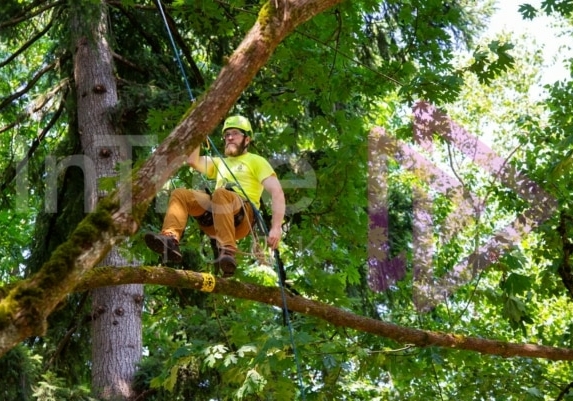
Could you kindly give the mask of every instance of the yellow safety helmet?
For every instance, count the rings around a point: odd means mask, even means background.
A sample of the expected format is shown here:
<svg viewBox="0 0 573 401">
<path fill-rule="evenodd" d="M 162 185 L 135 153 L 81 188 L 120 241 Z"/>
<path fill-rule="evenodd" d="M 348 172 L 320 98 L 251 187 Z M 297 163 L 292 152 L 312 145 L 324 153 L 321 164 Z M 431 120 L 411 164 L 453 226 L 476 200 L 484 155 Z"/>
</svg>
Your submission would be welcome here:
<svg viewBox="0 0 573 401">
<path fill-rule="evenodd" d="M 252 134 L 252 129 L 251 125 L 249 121 L 246 117 L 238 115 L 234 115 L 236 116 L 231 116 L 226 119 L 222 130 L 223 134 L 226 130 L 231 128 L 235 128 L 239 129 L 243 131 L 248 135 Z"/>
</svg>

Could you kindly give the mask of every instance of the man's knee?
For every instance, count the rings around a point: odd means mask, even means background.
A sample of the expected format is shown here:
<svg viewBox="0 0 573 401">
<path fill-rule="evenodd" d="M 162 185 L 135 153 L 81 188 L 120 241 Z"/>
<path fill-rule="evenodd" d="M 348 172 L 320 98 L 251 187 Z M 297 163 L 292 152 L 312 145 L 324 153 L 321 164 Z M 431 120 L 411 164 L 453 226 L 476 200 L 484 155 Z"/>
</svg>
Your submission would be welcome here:
<svg viewBox="0 0 573 401">
<path fill-rule="evenodd" d="M 189 215 L 199 215 L 211 209 L 211 198 L 206 192 L 199 190 L 194 190 L 183 188 L 176 188 L 171 193 L 169 204 L 171 205 L 178 204 L 186 208 Z"/>
<path fill-rule="evenodd" d="M 234 193 L 224 188 L 216 188 L 212 194 L 212 199 L 214 203 L 221 204 L 225 204 L 234 201 L 235 197 Z"/>
<path fill-rule="evenodd" d="M 191 192 L 187 189 L 183 188 L 175 188 L 171 193 L 171 197 L 179 197 L 184 196 L 187 192 Z"/>
<path fill-rule="evenodd" d="M 175 188 L 171 193 L 170 197 L 172 200 L 174 199 L 178 200 L 183 201 L 193 200 L 195 198 L 193 190 L 191 190 L 184 188 Z"/>
<path fill-rule="evenodd" d="M 229 214 L 230 213 L 237 213 L 241 209 L 242 205 L 241 199 L 237 193 L 228 190 L 224 188 L 218 188 L 213 192 L 212 197 L 212 211 L 215 213 Z"/>
</svg>

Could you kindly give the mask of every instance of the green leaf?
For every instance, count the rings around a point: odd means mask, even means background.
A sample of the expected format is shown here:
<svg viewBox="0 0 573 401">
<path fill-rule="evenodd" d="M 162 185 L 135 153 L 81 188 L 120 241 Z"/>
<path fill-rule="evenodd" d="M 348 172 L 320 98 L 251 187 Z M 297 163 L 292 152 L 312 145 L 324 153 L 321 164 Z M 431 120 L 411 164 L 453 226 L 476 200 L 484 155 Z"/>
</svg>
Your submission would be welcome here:
<svg viewBox="0 0 573 401">
<path fill-rule="evenodd" d="M 506 300 L 503 307 L 503 313 L 505 317 L 509 318 L 511 322 L 517 323 L 521 323 L 523 319 L 526 314 L 526 308 L 524 303 L 519 299 L 513 296 L 509 296 Z"/>
<path fill-rule="evenodd" d="M 526 400 L 531 400 L 529 401 L 538 400 L 543 400 L 546 398 L 543 396 L 543 392 L 539 390 L 540 389 L 533 387 L 531 387 L 526 389 Z"/>
<path fill-rule="evenodd" d="M 510 295 L 520 295 L 524 294 L 531 289 L 534 281 L 531 277 L 515 273 L 511 273 L 502 285 L 502 289 Z"/>
<path fill-rule="evenodd" d="M 256 353 L 257 351 L 257 347 L 253 345 L 243 345 L 245 346 L 241 346 L 237 351 L 237 353 L 241 358 L 245 356 L 245 354 L 250 353 Z"/>
<path fill-rule="evenodd" d="M 192 352 L 190 348 L 186 346 L 185 347 L 181 347 L 176 350 L 172 355 L 174 359 L 177 359 L 182 358 L 188 356 Z"/>
<path fill-rule="evenodd" d="M 532 20 L 536 17 L 538 12 L 537 12 L 536 8 L 529 4 L 520 4 L 518 8 L 518 10 L 522 15 L 524 19 Z"/>
<path fill-rule="evenodd" d="M 236 354 L 232 353 L 229 353 L 224 359 L 224 366 L 227 367 L 230 365 L 236 364 L 238 360 Z"/>
</svg>

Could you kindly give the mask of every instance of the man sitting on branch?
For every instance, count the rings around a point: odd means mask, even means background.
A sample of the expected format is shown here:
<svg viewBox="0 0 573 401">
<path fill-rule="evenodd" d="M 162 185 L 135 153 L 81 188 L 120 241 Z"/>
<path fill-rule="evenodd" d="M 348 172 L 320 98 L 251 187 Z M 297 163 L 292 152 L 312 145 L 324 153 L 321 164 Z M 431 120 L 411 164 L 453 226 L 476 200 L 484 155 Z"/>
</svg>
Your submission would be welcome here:
<svg viewBox="0 0 573 401">
<path fill-rule="evenodd" d="M 198 222 L 200 229 L 217 242 L 218 256 L 215 262 L 222 271 L 224 277 L 231 277 L 236 269 L 237 240 L 246 237 L 255 226 L 255 212 L 252 208 L 259 208 L 262 193 L 265 189 L 271 196 L 272 221 L 266 242 L 273 251 L 278 247 L 282 232 L 281 227 L 285 212 L 285 200 L 281 185 L 270 163 L 263 157 L 248 152 L 248 147 L 252 139 L 252 128 L 248 119 L 239 115 L 226 118 L 222 131 L 225 143 L 225 158 L 206 156 L 200 156 L 199 147 L 192 152 L 187 161 L 190 166 L 210 179 L 216 179 L 215 189 L 211 195 L 204 191 L 181 188 L 175 189 L 171 194 L 160 234 L 147 233 L 144 238 L 147 245 L 150 249 L 163 255 L 165 261 L 181 262 L 182 256 L 179 247 L 179 242 L 187 225 L 188 216 L 194 217 Z"/>
</svg>

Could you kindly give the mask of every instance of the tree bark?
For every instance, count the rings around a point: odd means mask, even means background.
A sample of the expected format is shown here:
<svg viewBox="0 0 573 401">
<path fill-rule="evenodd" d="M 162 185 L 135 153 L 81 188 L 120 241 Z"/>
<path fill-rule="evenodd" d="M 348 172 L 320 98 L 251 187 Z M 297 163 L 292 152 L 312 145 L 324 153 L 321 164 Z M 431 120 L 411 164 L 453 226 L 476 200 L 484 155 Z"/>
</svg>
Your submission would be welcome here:
<svg viewBox="0 0 573 401">
<path fill-rule="evenodd" d="M 189 153 L 203 142 L 219 123 L 262 66 L 266 63 L 280 42 L 298 26 L 329 8 L 339 4 L 342 0 L 273 0 L 263 5 L 257 21 L 209 89 L 147 161 L 133 176 L 133 182 L 127 182 L 121 187 L 132 193 L 131 202 L 122 202 L 119 195 L 100 203 L 96 212 L 88 215 L 66 242 L 55 251 L 49 260 L 36 275 L 4 291 L 0 296 L 0 357 L 28 336 L 44 334 L 47 317 L 68 294 L 72 292 L 83 275 L 104 258 L 112 247 L 137 231 L 140 220 L 158 190 L 176 171 Z"/>
<path fill-rule="evenodd" d="M 406 327 L 358 315 L 330 305 L 291 294 L 287 292 L 285 296 L 287 306 L 289 310 L 322 319 L 336 326 L 346 327 L 394 340 L 398 343 L 424 347 L 434 346 L 458 350 L 472 351 L 482 354 L 506 357 L 519 357 L 542 358 L 553 360 L 573 360 L 573 349 L 530 344 L 520 344 L 503 341 L 471 337 L 450 333 L 436 332 Z M 82 291 L 102 285 L 134 283 L 142 283 L 195 289 L 283 307 L 283 300 L 280 288 L 244 283 L 230 279 L 215 278 L 207 274 L 190 271 L 159 267 L 145 267 L 138 269 L 122 269 L 118 272 L 105 267 L 92 270 L 84 278 L 77 290 Z"/>
<path fill-rule="evenodd" d="M 75 37 L 74 74 L 79 131 L 84 154 L 83 165 L 84 170 L 93 168 L 96 174 L 85 174 L 85 184 L 90 187 L 87 212 L 93 212 L 99 199 L 106 195 L 105 191 L 97 190 L 98 179 L 117 176 L 116 167 L 120 161 L 126 161 L 125 146 L 115 131 L 111 118 L 112 112 L 118 103 L 117 85 L 114 78 L 112 53 L 106 40 L 107 32 L 107 13 L 104 3 L 94 5 L 80 2 L 82 8 L 75 8 L 72 20 L 72 32 L 79 35 Z M 143 286 L 133 284 L 125 286 L 96 288 L 92 292 L 92 390 L 98 399 L 128 399 L 133 396 L 132 384 L 137 364 L 141 358 L 142 341 L 141 310 L 143 295 Z M 104 261 L 107 266 L 123 266 L 128 264 L 115 247 L 113 248 Z M 90 182 L 88 176 L 96 179 Z"/>
<path fill-rule="evenodd" d="M 139 284 L 130 284 L 114 287 L 107 286 L 92 290 L 92 390 L 97 397 L 102 400 L 116 400 L 123 399 L 127 400 L 134 396 L 132 386 L 134 375 L 142 354 L 142 328 L 141 317 L 143 297 L 143 286 Z M 105 260 L 111 262 L 115 269 L 132 269 L 132 267 L 118 267 L 124 260 L 114 248 Z"/>
</svg>

